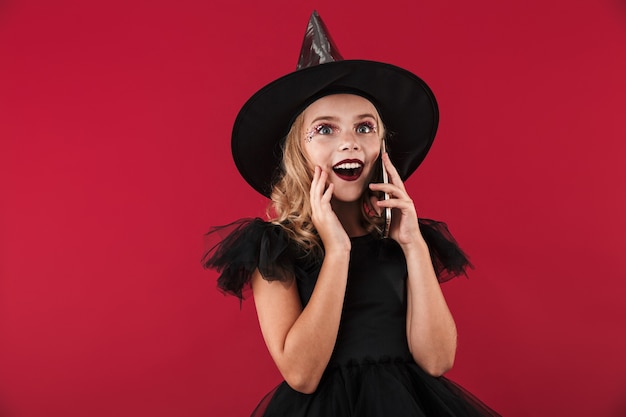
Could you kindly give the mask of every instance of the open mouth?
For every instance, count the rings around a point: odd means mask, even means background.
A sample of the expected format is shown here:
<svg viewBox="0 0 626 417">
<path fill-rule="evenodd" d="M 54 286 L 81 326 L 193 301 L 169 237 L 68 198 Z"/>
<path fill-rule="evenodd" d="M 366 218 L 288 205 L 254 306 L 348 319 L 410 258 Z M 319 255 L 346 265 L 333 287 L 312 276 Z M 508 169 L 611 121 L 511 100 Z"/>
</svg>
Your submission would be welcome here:
<svg viewBox="0 0 626 417">
<path fill-rule="evenodd" d="M 358 160 L 344 160 L 333 166 L 333 170 L 336 175 L 340 178 L 346 181 L 354 181 L 358 179 L 361 175 L 363 170 L 363 163 Z"/>
</svg>

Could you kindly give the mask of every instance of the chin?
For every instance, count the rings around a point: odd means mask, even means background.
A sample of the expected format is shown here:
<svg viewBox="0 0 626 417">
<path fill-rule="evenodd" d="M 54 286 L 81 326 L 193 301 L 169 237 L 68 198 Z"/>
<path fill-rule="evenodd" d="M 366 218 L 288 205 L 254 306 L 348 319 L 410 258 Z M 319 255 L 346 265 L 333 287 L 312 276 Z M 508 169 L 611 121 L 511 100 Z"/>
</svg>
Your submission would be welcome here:
<svg viewBox="0 0 626 417">
<path fill-rule="evenodd" d="M 335 188 L 335 192 L 332 198 L 339 202 L 345 203 L 349 203 L 360 202 L 364 190 L 361 189 L 352 191 L 344 190 L 337 192 Z"/>
</svg>

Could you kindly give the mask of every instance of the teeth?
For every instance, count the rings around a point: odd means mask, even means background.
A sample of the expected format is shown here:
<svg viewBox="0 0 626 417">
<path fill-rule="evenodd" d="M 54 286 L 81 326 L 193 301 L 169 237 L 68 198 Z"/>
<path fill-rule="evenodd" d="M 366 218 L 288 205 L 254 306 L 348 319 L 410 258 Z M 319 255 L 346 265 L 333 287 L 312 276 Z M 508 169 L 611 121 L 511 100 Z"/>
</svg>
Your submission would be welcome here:
<svg viewBox="0 0 626 417">
<path fill-rule="evenodd" d="M 361 167 L 361 164 L 359 163 L 345 163 L 341 164 L 334 166 L 334 169 L 357 169 Z"/>
</svg>

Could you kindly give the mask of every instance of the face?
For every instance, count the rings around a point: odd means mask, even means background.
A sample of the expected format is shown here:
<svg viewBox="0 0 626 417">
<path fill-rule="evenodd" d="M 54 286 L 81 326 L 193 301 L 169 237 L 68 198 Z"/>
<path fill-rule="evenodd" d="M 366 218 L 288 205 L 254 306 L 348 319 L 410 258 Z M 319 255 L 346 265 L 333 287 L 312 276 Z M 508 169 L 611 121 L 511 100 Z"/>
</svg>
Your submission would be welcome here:
<svg viewBox="0 0 626 417">
<path fill-rule="evenodd" d="M 380 154 L 382 127 L 378 113 L 373 104 L 363 97 L 347 94 L 337 94 L 323 97 L 311 104 L 303 113 L 303 148 L 312 168 L 319 166 L 328 173 L 328 181 L 335 185 L 334 198 L 342 201 L 357 201 L 370 181 L 371 173 Z"/>
</svg>

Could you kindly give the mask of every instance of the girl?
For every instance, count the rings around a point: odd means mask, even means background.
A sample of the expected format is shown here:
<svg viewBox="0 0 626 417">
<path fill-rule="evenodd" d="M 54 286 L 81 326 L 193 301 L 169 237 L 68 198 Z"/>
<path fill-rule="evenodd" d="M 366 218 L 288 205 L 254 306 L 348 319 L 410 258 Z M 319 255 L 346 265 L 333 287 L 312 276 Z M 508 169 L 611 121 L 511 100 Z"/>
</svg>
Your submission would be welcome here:
<svg viewBox="0 0 626 417">
<path fill-rule="evenodd" d="M 228 236 L 205 255 L 204 264 L 221 272 L 218 287 L 241 298 L 244 287 L 251 286 L 265 343 L 285 381 L 265 397 L 252 416 L 492 416 L 497 414 L 442 375 L 453 365 L 456 347 L 456 327 L 438 283 L 463 273 L 469 262 L 443 224 L 419 218 L 402 182 L 417 168 L 431 146 L 438 121 L 437 105 L 430 89 L 414 74 L 394 66 L 373 61 L 343 61 L 314 11 L 308 27 L 297 71 L 283 77 L 260 90 L 244 105 L 235 122 L 232 141 L 233 157 L 242 176 L 258 191 L 271 198 L 271 220 L 244 219 L 227 226 Z M 390 154 L 384 153 L 384 141 L 389 140 Z M 384 213 L 389 209 L 393 213 L 391 223 Z M 389 182 L 380 182 L 385 171 Z"/>
</svg>

